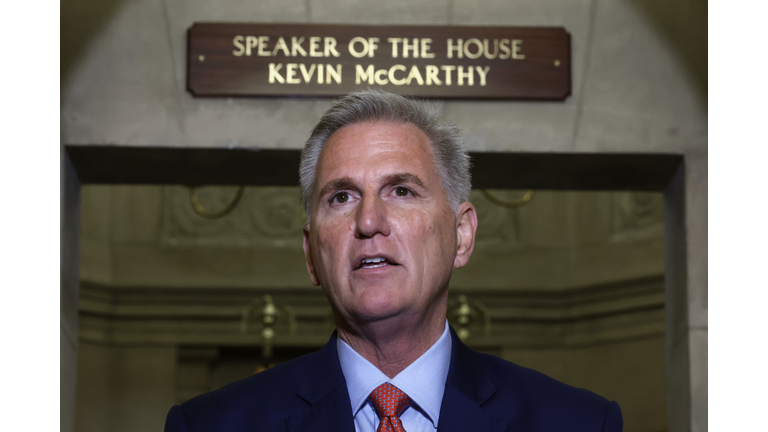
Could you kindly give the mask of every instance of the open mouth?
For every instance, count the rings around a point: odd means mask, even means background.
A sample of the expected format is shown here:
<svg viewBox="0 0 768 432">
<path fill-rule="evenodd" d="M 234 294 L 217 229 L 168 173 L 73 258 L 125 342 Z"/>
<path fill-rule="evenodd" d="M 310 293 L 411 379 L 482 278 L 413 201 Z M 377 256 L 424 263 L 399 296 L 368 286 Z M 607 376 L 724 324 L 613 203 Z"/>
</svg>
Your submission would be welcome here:
<svg viewBox="0 0 768 432">
<path fill-rule="evenodd" d="M 362 259 L 357 269 L 369 269 L 382 267 L 390 265 L 397 265 L 396 263 L 392 262 L 385 257 L 371 257 Z"/>
</svg>

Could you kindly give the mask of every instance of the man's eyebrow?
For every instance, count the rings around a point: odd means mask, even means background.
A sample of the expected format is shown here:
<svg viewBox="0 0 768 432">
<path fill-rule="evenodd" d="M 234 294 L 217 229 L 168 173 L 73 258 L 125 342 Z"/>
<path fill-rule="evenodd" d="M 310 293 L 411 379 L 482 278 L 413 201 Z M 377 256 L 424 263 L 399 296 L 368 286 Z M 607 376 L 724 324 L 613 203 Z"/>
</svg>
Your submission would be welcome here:
<svg viewBox="0 0 768 432">
<path fill-rule="evenodd" d="M 318 196 L 321 197 L 332 191 L 336 190 L 347 189 L 353 188 L 354 183 L 351 178 L 347 177 L 342 177 L 333 180 L 324 185 L 320 191 Z"/>
<path fill-rule="evenodd" d="M 385 181 L 386 184 L 394 184 L 413 183 L 417 185 L 422 188 L 426 189 L 422 181 L 415 175 L 408 173 L 396 173 L 388 176 Z"/>
<path fill-rule="evenodd" d="M 333 180 L 324 185 L 317 196 L 321 197 L 332 191 L 355 188 L 353 180 L 348 177 L 342 177 Z M 415 175 L 408 173 L 397 173 L 389 175 L 385 178 L 384 183 L 389 185 L 411 183 L 415 184 L 422 188 L 426 189 L 422 181 Z"/>
</svg>

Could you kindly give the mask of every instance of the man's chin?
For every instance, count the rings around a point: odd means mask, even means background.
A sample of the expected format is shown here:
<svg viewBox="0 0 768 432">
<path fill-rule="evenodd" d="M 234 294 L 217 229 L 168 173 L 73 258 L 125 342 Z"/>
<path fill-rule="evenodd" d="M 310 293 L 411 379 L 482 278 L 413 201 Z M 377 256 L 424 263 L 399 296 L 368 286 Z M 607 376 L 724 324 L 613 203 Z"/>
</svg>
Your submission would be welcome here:
<svg viewBox="0 0 768 432">
<path fill-rule="evenodd" d="M 357 322 L 361 324 L 368 324 L 398 319 L 398 317 L 402 316 L 405 308 L 401 306 L 397 307 L 393 305 L 392 307 L 379 307 L 367 309 L 359 309 L 354 313 L 354 317 Z"/>
</svg>

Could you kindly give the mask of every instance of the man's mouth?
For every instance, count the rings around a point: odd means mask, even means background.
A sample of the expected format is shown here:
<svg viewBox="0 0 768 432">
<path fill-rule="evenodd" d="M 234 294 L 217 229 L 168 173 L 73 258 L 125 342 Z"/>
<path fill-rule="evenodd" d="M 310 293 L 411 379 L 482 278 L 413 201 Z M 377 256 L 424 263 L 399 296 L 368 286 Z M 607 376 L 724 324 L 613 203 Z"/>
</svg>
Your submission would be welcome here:
<svg viewBox="0 0 768 432">
<path fill-rule="evenodd" d="M 362 259 L 357 269 L 368 269 L 382 267 L 389 265 L 398 265 L 385 257 L 370 257 Z"/>
</svg>

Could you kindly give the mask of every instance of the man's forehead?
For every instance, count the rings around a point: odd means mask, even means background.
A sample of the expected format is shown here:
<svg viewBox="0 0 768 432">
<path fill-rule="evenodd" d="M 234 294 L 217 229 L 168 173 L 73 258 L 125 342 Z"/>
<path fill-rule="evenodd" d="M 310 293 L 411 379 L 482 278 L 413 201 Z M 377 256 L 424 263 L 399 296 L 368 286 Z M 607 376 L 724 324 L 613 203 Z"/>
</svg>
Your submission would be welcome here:
<svg viewBox="0 0 768 432">
<path fill-rule="evenodd" d="M 378 153 L 403 153 L 409 158 L 418 158 L 425 159 L 420 162 L 432 162 L 432 155 L 433 151 L 431 142 L 423 131 L 411 123 L 399 123 L 388 121 L 377 121 L 373 122 L 364 122 L 347 125 L 333 133 L 326 142 L 319 156 L 318 165 L 322 164 L 324 160 L 333 159 L 357 158 L 376 157 Z"/>
<path fill-rule="evenodd" d="M 316 169 L 316 188 L 324 189 L 325 184 L 338 178 L 367 174 L 378 174 L 381 178 L 397 173 L 407 173 L 427 181 L 429 177 L 437 175 L 431 142 L 424 132 L 411 123 L 399 123 L 387 121 L 353 123 L 340 129 L 330 136 L 320 153 Z"/>
</svg>

